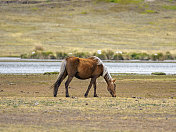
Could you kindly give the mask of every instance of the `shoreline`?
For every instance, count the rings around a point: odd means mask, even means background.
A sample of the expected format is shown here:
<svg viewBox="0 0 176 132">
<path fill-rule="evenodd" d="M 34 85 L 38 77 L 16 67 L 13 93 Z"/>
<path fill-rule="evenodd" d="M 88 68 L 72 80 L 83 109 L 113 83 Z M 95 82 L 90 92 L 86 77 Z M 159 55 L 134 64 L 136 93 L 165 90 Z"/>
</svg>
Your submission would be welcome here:
<svg viewBox="0 0 176 132">
<path fill-rule="evenodd" d="M 19 57 L 0 57 L 0 62 L 62 62 L 62 60 L 54 59 L 22 59 Z M 103 62 L 108 63 L 176 63 L 176 60 L 166 60 L 160 61 L 144 60 L 102 60 Z"/>
</svg>

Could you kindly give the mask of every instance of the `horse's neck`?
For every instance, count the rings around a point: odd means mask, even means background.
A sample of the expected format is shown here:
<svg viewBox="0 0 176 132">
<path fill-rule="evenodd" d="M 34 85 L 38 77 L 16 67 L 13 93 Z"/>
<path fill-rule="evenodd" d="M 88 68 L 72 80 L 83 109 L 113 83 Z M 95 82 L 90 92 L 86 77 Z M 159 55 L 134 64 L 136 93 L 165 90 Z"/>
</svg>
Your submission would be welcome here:
<svg viewBox="0 0 176 132">
<path fill-rule="evenodd" d="M 107 84 L 110 84 L 112 80 L 112 79 L 111 75 L 107 72 L 104 77 L 105 80 Z"/>
</svg>

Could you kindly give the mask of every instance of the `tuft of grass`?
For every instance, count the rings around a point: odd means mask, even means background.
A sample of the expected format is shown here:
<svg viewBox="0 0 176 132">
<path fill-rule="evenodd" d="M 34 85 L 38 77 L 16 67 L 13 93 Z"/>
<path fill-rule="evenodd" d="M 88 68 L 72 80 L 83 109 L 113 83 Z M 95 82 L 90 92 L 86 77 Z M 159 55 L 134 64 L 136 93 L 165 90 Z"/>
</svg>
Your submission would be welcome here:
<svg viewBox="0 0 176 132">
<path fill-rule="evenodd" d="M 82 10 L 81 14 L 85 15 L 89 13 L 87 11 L 83 11 Z"/>
<path fill-rule="evenodd" d="M 107 0 L 105 1 L 110 2 L 122 4 L 137 4 L 143 2 L 143 0 Z"/>
<path fill-rule="evenodd" d="M 50 75 L 59 74 L 59 72 L 46 72 L 42 75 Z"/>
<path fill-rule="evenodd" d="M 163 8 L 169 10 L 176 10 L 176 5 L 164 5 Z"/>
<path fill-rule="evenodd" d="M 157 13 L 157 11 L 153 10 L 148 10 L 150 9 L 146 10 L 145 9 L 144 13 L 149 14 Z"/>
<path fill-rule="evenodd" d="M 166 73 L 162 72 L 153 72 L 152 75 L 166 75 Z"/>
</svg>

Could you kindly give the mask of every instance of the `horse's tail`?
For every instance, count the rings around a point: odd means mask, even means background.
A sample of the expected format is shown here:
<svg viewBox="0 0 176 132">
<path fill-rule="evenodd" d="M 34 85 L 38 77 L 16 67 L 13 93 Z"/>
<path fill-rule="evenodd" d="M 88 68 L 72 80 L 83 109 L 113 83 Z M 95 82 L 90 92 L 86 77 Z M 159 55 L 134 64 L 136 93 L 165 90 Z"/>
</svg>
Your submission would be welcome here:
<svg viewBox="0 0 176 132">
<path fill-rule="evenodd" d="M 57 95 L 58 87 L 59 87 L 61 83 L 64 79 L 66 76 L 66 72 L 67 74 L 66 69 L 66 64 L 67 62 L 65 58 L 62 62 L 59 75 L 58 76 L 58 77 L 57 81 L 52 85 L 53 89 L 54 87 L 53 92 L 55 98 Z"/>
</svg>

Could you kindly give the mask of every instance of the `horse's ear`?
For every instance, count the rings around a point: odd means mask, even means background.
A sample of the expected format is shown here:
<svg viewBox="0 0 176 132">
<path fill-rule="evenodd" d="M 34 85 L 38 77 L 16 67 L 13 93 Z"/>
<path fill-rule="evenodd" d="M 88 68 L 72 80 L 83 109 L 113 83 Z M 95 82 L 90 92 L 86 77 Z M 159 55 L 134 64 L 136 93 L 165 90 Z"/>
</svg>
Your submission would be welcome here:
<svg viewBox="0 0 176 132">
<path fill-rule="evenodd" d="M 113 79 L 112 82 L 114 83 L 116 80 L 117 79 Z"/>
</svg>

